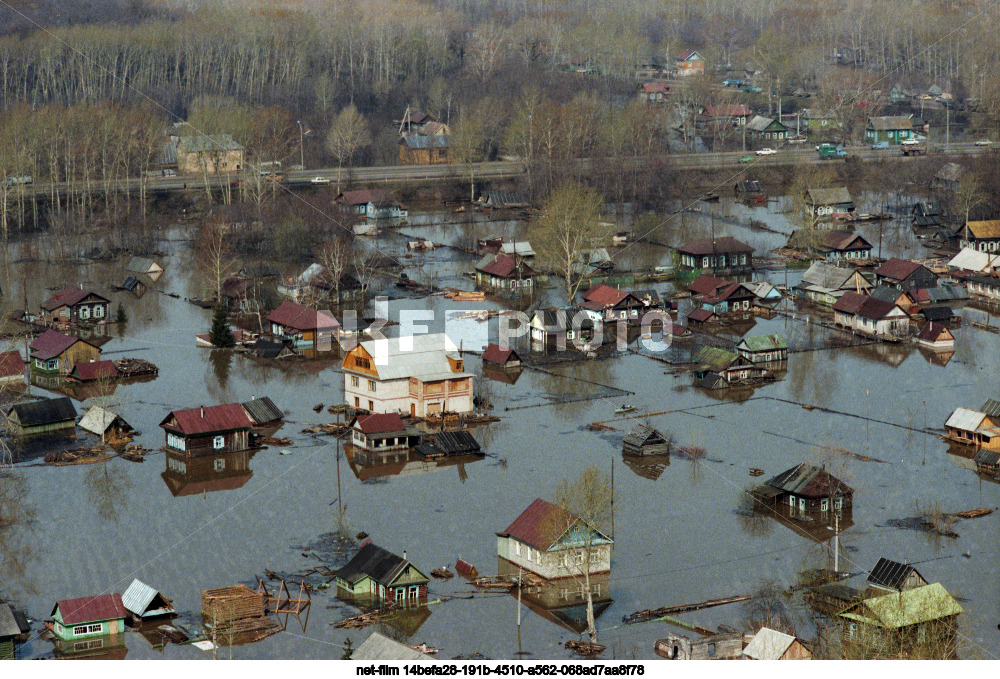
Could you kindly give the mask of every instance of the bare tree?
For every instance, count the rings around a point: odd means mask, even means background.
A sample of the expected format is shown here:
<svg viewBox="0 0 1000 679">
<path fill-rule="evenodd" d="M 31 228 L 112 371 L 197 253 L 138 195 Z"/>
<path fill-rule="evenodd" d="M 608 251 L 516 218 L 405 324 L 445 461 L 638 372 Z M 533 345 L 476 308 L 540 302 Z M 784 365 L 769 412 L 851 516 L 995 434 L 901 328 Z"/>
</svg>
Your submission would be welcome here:
<svg viewBox="0 0 1000 679">
<path fill-rule="evenodd" d="M 342 166 L 346 163 L 350 163 L 358 150 L 370 144 L 372 140 L 368 124 L 353 104 L 348 104 L 336 117 L 327 135 L 326 144 L 328 149 L 338 161 L 338 168 L 337 189 L 340 190 Z"/>
<path fill-rule="evenodd" d="M 229 234 L 228 225 L 224 222 L 204 224 L 198 239 L 198 264 L 212 285 L 216 301 L 222 298 L 221 290 L 223 282 L 236 268 L 236 258 L 231 249 L 228 238 Z"/>
<path fill-rule="evenodd" d="M 335 305 L 340 305 L 340 291 L 341 281 L 351 261 L 351 248 L 344 238 L 336 237 L 321 245 L 317 253 L 320 264 L 326 269 L 332 291 L 332 298 Z"/>
</svg>

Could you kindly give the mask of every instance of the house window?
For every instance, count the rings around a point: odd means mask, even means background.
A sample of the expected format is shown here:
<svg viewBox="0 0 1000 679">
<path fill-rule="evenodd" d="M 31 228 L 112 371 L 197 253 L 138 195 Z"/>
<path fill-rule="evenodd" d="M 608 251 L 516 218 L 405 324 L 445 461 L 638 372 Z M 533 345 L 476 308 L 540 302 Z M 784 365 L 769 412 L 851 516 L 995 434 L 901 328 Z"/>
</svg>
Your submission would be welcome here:
<svg viewBox="0 0 1000 679">
<path fill-rule="evenodd" d="M 46 369 L 51 370 L 57 370 L 59 366 L 59 362 L 58 359 L 49 359 L 46 364 Z"/>
<path fill-rule="evenodd" d="M 527 550 L 526 559 L 530 562 L 532 561 L 531 554 L 531 549 L 530 546 Z"/>
<path fill-rule="evenodd" d="M 415 599 L 419 597 L 419 586 L 409 586 L 409 598 Z"/>
<path fill-rule="evenodd" d="M 400 587 L 395 590 L 395 601 L 401 601 L 405 600 L 406 596 L 406 587 Z"/>
<path fill-rule="evenodd" d="M 97 624 L 91 624 L 87 626 L 87 633 L 99 633 L 103 631 L 103 626 L 102 622 Z"/>
<path fill-rule="evenodd" d="M 791 494 L 788 499 L 788 503 L 790 507 L 794 507 L 795 505 L 795 497 Z"/>
<path fill-rule="evenodd" d="M 360 408 L 360 401 L 359 397 L 354 397 L 354 402 L 355 408 Z"/>
<path fill-rule="evenodd" d="M 213 463 L 213 467 L 216 472 L 221 472 L 225 470 L 225 458 L 216 458 Z"/>
<path fill-rule="evenodd" d="M 799 510 L 801 511 L 805 511 L 806 509 L 806 502 L 805 498 L 800 498 L 799 501 Z"/>
<path fill-rule="evenodd" d="M 79 319 L 88 319 L 90 316 L 90 308 L 86 306 L 81 306 L 79 309 Z"/>
<path fill-rule="evenodd" d="M 181 451 L 185 450 L 185 439 L 177 435 L 172 433 L 167 433 L 167 444 L 168 446 Z"/>
<path fill-rule="evenodd" d="M 94 307 L 93 314 L 95 318 L 102 318 L 104 315 L 104 306 L 98 305 Z"/>
<path fill-rule="evenodd" d="M 88 627 L 87 625 L 78 626 L 73 628 L 73 632 L 74 636 L 83 635 L 87 633 Z"/>
<path fill-rule="evenodd" d="M 841 497 L 837 497 L 834 501 L 834 507 L 837 511 L 842 509 L 843 502 L 843 498 Z"/>
<path fill-rule="evenodd" d="M 824 512 L 828 511 L 829 507 L 829 500 L 825 498 L 821 500 L 820 507 L 822 512 Z"/>
<path fill-rule="evenodd" d="M 849 626 L 849 638 L 854 640 L 857 636 L 857 624 L 852 622 Z"/>
<path fill-rule="evenodd" d="M 515 542 L 515 554 L 519 556 L 520 556 L 521 553 L 520 544 L 519 542 Z"/>
<path fill-rule="evenodd" d="M 370 411 L 374 411 L 374 404 L 372 400 L 368 400 L 368 410 Z"/>
<path fill-rule="evenodd" d="M 368 380 L 368 389 L 371 393 L 376 391 L 376 382 L 373 380 Z"/>
<path fill-rule="evenodd" d="M 370 363 L 369 359 L 360 357 L 355 357 L 354 362 L 356 366 L 367 369 L 370 369 Z"/>
<path fill-rule="evenodd" d="M 359 385 L 359 377 L 357 376 L 351 376 L 351 386 L 354 387 L 358 387 Z"/>
<path fill-rule="evenodd" d="M 715 657 L 716 653 L 716 643 L 709 643 L 707 649 L 707 654 L 709 658 Z"/>
<path fill-rule="evenodd" d="M 213 449 L 219 450 L 224 448 L 225 440 L 224 436 L 215 436 L 213 439 Z"/>
</svg>

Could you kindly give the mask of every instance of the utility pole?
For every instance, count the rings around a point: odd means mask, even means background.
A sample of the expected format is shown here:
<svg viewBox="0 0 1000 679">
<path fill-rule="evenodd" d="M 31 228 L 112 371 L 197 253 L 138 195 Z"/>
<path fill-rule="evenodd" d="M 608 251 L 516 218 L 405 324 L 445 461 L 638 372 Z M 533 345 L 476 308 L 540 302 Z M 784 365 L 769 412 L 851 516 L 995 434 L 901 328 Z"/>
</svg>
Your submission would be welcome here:
<svg viewBox="0 0 1000 679">
<path fill-rule="evenodd" d="M 519 650 L 518 653 L 519 657 L 522 657 L 523 651 L 522 647 L 521 628 L 521 608 L 522 586 L 522 576 L 523 570 L 521 566 L 519 566 L 518 581 L 518 591 L 517 614 L 517 630 Z"/>
<path fill-rule="evenodd" d="M 946 150 L 950 147 L 950 108 L 946 99 L 945 103 L 946 113 Z"/>
<path fill-rule="evenodd" d="M 614 540 L 615 525 L 614 514 L 614 467 L 615 469 L 614 460 L 614 456 L 611 459 L 611 539 Z"/>
<path fill-rule="evenodd" d="M 304 130 L 302 125 L 301 120 L 296 120 L 300 131 L 300 169 L 304 170 Z"/>
<path fill-rule="evenodd" d="M 839 514 L 835 513 L 835 524 L 834 547 L 834 570 L 835 574 L 839 574 Z"/>
</svg>

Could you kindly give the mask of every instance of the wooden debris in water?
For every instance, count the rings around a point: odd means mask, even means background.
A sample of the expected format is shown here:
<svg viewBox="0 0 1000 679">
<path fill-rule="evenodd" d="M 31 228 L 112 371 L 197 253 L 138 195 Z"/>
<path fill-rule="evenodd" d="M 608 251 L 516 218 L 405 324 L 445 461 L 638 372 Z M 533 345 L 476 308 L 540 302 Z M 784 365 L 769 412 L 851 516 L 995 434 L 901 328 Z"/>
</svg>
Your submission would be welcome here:
<svg viewBox="0 0 1000 679">
<path fill-rule="evenodd" d="M 280 625 L 275 621 L 267 617 L 267 611 L 265 594 L 250 589 L 244 585 L 233 586 L 202 591 L 202 615 L 207 627 L 212 628 L 216 636 L 229 637 L 247 634 L 250 642 L 257 641 L 280 631 Z"/>
<path fill-rule="evenodd" d="M 118 372 L 120 377 L 126 378 L 158 375 L 158 367 L 151 362 L 143 359 L 132 358 L 113 359 L 113 363 Z"/>
<path fill-rule="evenodd" d="M 592 657 L 600 654 L 605 650 L 605 646 L 594 642 L 571 640 L 567 640 L 564 645 L 567 649 L 571 650 L 584 657 Z"/>
<path fill-rule="evenodd" d="M 434 647 L 429 646 L 425 643 L 418 644 L 410 645 L 409 644 L 409 648 L 427 654 L 436 654 L 441 650 Z"/>
<path fill-rule="evenodd" d="M 759 468 L 750 468 L 749 472 L 750 476 L 754 477 L 758 477 L 764 474 L 764 470 L 763 470 Z"/>
<path fill-rule="evenodd" d="M 485 293 L 480 291 L 450 291 L 445 293 L 444 298 L 456 301 L 485 301 Z"/>
<path fill-rule="evenodd" d="M 104 445 L 87 447 L 76 448 L 48 454 L 43 458 L 45 463 L 57 466 L 62 466 L 82 464 L 90 464 L 104 461 L 112 457 Z"/>
<path fill-rule="evenodd" d="M 325 424 L 315 425 L 302 430 L 302 434 L 322 434 L 338 436 L 346 432 L 348 428 L 346 424 L 342 423 L 331 423 L 329 424 Z"/>
<path fill-rule="evenodd" d="M 976 509 L 961 511 L 954 514 L 955 517 L 966 519 L 978 518 L 992 514 L 993 510 L 986 508 L 976 508 Z"/>
<path fill-rule="evenodd" d="M 515 586 L 515 582 L 500 579 L 500 576 L 481 576 L 472 580 L 472 584 L 478 589 L 494 591 L 511 591 Z"/>
<path fill-rule="evenodd" d="M 377 623 L 382 615 L 382 611 L 375 610 L 346 618 L 336 622 L 330 623 L 334 628 L 341 629 L 361 629 L 371 625 Z"/>
<path fill-rule="evenodd" d="M 592 431 L 615 431 L 614 427 L 609 426 L 600 422 L 593 422 L 587 427 Z"/>
<path fill-rule="evenodd" d="M 144 461 L 144 456 L 150 451 L 140 446 L 133 446 L 129 445 L 119 454 L 122 458 L 132 462 L 138 462 L 140 463 Z"/>
<path fill-rule="evenodd" d="M 633 613 L 623 618 L 624 624 L 631 624 L 650 621 L 668 615 L 698 610 L 722 605 L 750 600 L 751 596 L 742 595 L 704 601 L 703 602 L 677 605 L 665 607 L 657 609 L 647 609 Z"/>
<path fill-rule="evenodd" d="M 269 437 L 262 437 L 258 440 L 261 446 L 289 446 L 293 445 L 291 438 Z"/>
<path fill-rule="evenodd" d="M 454 573 L 446 567 L 442 567 L 440 568 L 436 568 L 431 571 L 431 575 L 436 578 L 443 579 L 450 579 L 454 577 Z"/>
<path fill-rule="evenodd" d="M 324 405 L 324 404 L 321 403 L 316 405 L 313 408 L 314 412 L 318 413 L 323 409 Z"/>
</svg>

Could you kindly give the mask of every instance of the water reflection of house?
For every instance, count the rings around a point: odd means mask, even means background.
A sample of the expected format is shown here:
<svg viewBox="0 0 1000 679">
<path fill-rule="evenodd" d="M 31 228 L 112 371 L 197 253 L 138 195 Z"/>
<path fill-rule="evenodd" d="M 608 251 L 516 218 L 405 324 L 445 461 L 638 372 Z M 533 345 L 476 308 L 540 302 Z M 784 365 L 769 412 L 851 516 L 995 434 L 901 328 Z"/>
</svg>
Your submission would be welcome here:
<svg viewBox="0 0 1000 679">
<path fill-rule="evenodd" d="M 387 479 L 394 476 L 403 477 L 447 470 L 453 468 L 457 470 L 460 480 L 464 482 L 467 477 L 466 465 L 484 459 L 484 454 L 475 454 L 445 457 L 431 460 L 410 449 L 401 449 L 382 451 L 368 451 L 345 444 L 345 454 L 352 471 L 361 482 L 373 482 Z"/>
<path fill-rule="evenodd" d="M 160 474 L 173 497 L 181 497 L 198 495 L 213 492 L 239 489 L 245 485 L 254 474 L 248 465 L 255 452 L 246 450 L 224 453 L 191 457 L 181 452 L 166 450 L 166 470 Z"/>
<path fill-rule="evenodd" d="M 545 580 L 533 579 L 522 586 L 520 596 L 521 603 L 541 617 L 575 634 L 583 634 L 587 629 L 587 600 L 586 585 L 582 578 L 562 578 L 555 580 Z M 614 603 L 610 593 L 610 572 L 591 575 L 589 579 L 595 621 Z M 498 556 L 498 576 L 516 581 L 523 572 L 517 565 Z M 509 594 L 515 598 L 519 598 L 516 587 Z"/>
<path fill-rule="evenodd" d="M 625 466 L 638 476 L 655 481 L 661 476 L 666 467 L 670 466 L 670 454 L 640 455 L 632 455 L 627 453 L 623 453 L 622 459 Z"/>
<path fill-rule="evenodd" d="M 54 655 L 55 659 L 79 660 L 83 659 L 100 660 L 124 660 L 129 652 L 123 634 L 110 636 L 104 636 L 78 640 L 64 640 L 58 639 L 54 640 Z"/>
</svg>

